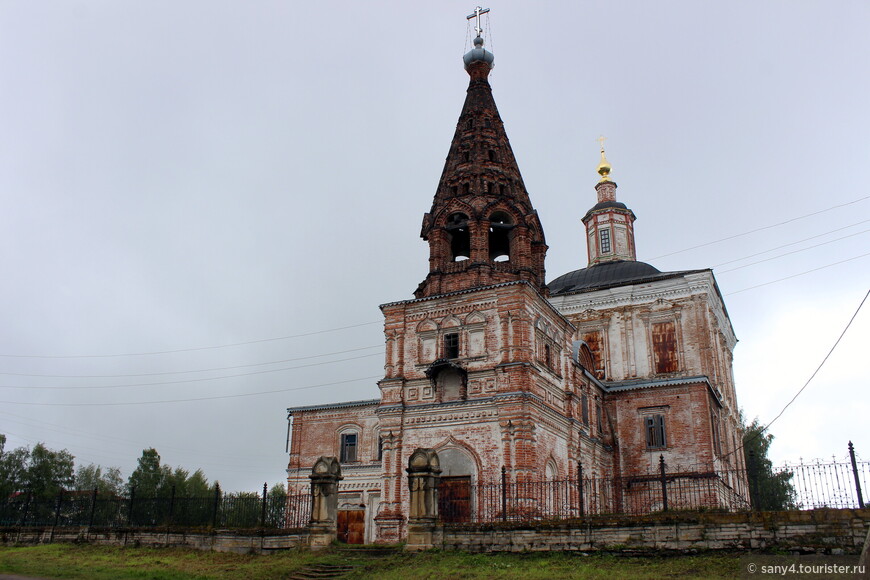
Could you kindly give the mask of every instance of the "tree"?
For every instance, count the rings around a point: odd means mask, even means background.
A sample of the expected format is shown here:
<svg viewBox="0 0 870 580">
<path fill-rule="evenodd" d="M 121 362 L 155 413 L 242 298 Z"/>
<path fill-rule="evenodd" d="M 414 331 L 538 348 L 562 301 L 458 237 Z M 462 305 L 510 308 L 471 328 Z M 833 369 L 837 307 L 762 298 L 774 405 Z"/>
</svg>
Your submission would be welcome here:
<svg viewBox="0 0 870 580">
<path fill-rule="evenodd" d="M 165 482 L 171 475 L 171 469 L 167 466 L 161 466 L 160 461 L 160 454 L 153 448 L 143 450 L 142 455 L 138 460 L 137 466 L 128 479 L 127 486 L 128 494 L 135 488 L 137 495 L 141 497 L 156 497 L 158 493 L 166 490 Z"/>
<path fill-rule="evenodd" d="M 93 464 L 79 467 L 76 471 L 74 483 L 75 489 L 91 491 L 97 489 L 98 493 L 102 495 L 118 496 L 122 494 L 123 488 L 123 482 L 119 468 L 115 467 L 109 467 L 104 472 L 101 466 Z"/>
<path fill-rule="evenodd" d="M 741 412 L 741 419 L 744 428 L 743 443 L 743 451 L 748 472 L 752 505 L 757 509 L 768 511 L 775 511 L 797 508 L 796 499 L 796 493 L 792 483 L 793 472 L 785 469 L 774 471 L 772 462 L 768 457 L 769 448 L 774 438 L 773 434 L 765 433 L 757 417 L 747 426 Z"/>
<path fill-rule="evenodd" d="M 279 528 L 285 528 L 287 509 L 287 492 L 284 483 L 277 483 L 270 488 L 268 493 L 267 500 L 266 527 Z"/>
<path fill-rule="evenodd" d="M 25 484 L 25 475 L 30 456 L 30 450 L 24 447 L 20 447 L 10 451 L 5 451 L 6 436 L 0 433 L 0 500 L 5 499 L 14 493 L 23 491 Z"/>
<path fill-rule="evenodd" d="M 55 451 L 48 449 L 41 443 L 37 443 L 30 453 L 29 464 L 26 471 L 24 484 L 27 489 L 32 492 L 35 497 L 48 498 L 56 496 L 60 490 L 72 488 L 74 478 L 74 458 L 67 450 Z"/>
</svg>

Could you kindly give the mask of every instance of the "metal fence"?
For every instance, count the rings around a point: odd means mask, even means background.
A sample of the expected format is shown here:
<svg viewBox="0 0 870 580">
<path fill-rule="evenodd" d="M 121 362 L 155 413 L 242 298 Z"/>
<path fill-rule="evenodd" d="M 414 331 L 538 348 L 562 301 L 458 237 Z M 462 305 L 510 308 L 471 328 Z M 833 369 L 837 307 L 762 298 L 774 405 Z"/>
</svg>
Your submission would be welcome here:
<svg viewBox="0 0 870 580">
<path fill-rule="evenodd" d="M 133 493 L 126 497 L 100 495 L 96 492 L 61 492 L 54 498 L 36 498 L 27 493 L 22 493 L 0 505 L 0 526 L 83 526 L 105 528 L 183 527 L 188 528 L 245 528 L 290 529 L 307 527 L 310 518 L 311 494 L 292 495 L 224 494 L 218 489 L 213 495 L 206 497 L 141 497 Z"/>
<path fill-rule="evenodd" d="M 439 496 L 439 517 L 444 524 L 564 520 L 596 515 L 638 515 L 677 510 L 713 510 L 720 511 L 837 508 L 865 508 L 864 496 L 870 477 L 870 461 L 857 461 L 850 445 L 849 461 L 796 463 L 774 468 L 763 468 L 750 459 L 745 470 L 682 469 L 670 471 L 661 457 L 658 472 L 615 477 L 588 477 L 578 463 L 576 477 L 556 480 L 510 479 L 504 467 L 497 481 L 457 486 L 456 481 Z M 142 497 L 132 493 L 126 497 L 102 495 L 96 492 L 60 492 L 55 498 L 38 498 L 26 492 L 0 503 L 0 526 L 84 526 L 102 528 L 155 528 L 160 527 L 260 529 L 297 529 L 307 527 L 311 516 L 311 494 L 307 493 L 287 496 L 249 493 L 225 494 L 218 488 L 208 497 Z"/>
<path fill-rule="evenodd" d="M 751 465 L 746 469 L 722 470 L 685 470 L 669 472 L 662 459 L 658 472 L 616 477 L 586 477 L 578 464 L 577 477 L 555 480 L 510 480 L 503 468 L 500 482 L 468 483 L 466 490 L 456 494 L 454 485 L 450 494 L 439 497 L 439 516 L 445 524 L 537 521 L 573 519 L 594 515 L 639 515 L 668 511 L 735 511 L 755 509 L 766 510 L 832 508 L 860 508 L 865 506 L 862 495 L 870 478 L 870 462 L 815 462 L 794 464 L 767 470 Z"/>
</svg>

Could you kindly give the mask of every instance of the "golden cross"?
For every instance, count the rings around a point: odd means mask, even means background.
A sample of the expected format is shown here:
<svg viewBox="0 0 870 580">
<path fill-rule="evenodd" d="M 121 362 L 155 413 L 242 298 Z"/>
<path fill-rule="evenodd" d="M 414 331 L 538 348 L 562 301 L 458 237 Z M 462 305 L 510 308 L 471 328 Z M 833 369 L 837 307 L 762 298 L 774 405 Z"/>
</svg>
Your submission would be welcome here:
<svg viewBox="0 0 870 580">
<path fill-rule="evenodd" d="M 604 143 L 606 140 L 606 138 L 602 135 L 603 136 L 598 136 L 600 137 L 596 140 L 600 143 L 601 151 L 604 152 Z"/>
</svg>

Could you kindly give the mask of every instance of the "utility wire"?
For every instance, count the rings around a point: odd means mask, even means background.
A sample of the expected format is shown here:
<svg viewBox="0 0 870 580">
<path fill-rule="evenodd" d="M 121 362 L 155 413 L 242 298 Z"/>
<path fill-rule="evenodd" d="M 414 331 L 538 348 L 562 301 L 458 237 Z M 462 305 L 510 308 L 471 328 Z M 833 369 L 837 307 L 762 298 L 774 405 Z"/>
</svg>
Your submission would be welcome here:
<svg viewBox="0 0 870 580">
<path fill-rule="evenodd" d="M 870 222 L 870 219 L 868 219 L 835 229 L 813 236 L 778 246 L 759 252 L 717 264 L 711 267 L 715 268 L 744 260 L 750 258 L 762 255 L 776 250 L 788 247 L 807 241 L 815 239 L 865 223 Z"/>
<path fill-rule="evenodd" d="M 865 257 L 870 255 L 870 252 L 829 264 L 792 275 L 752 286 L 724 294 L 727 296 L 733 295 L 757 288 L 780 282 L 786 280 L 804 275 L 831 267 Z"/>
<path fill-rule="evenodd" d="M 155 446 L 151 444 L 143 446 L 141 442 L 128 439 L 120 438 L 114 435 L 111 436 L 86 432 L 60 425 L 6 412 L 0 412 L 4 417 L 16 417 L 25 421 L 17 421 L 13 419 L 4 418 L 4 422 L 16 423 L 27 427 L 56 432 L 67 436 L 82 437 L 99 441 L 105 441 L 117 444 L 142 446 L 146 448 Z M 222 451 L 218 453 L 212 453 L 197 451 L 166 445 L 160 444 L 160 449 L 169 449 L 177 452 L 224 458 L 246 459 L 251 458 L 269 458 L 273 456 L 252 453 L 248 453 L 243 456 L 228 454 Z"/>
<path fill-rule="evenodd" d="M 88 407 L 111 406 L 122 406 L 141 405 L 160 404 L 214 400 L 238 398 L 296 391 L 350 383 L 359 381 L 370 380 L 381 378 L 381 375 L 366 377 L 362 377 L 341 381 L 298 387 L 293 387 L 248 393 L 243 393 L 231 395 L 214 396 L 183 399 L 177 399 L 150 401 L 107 403 L 42 403 L 7 401 L 0 401 L 0 404 L 8 404 L 32 406 Z"/>
<path fill-rule="evenodd" d="M 378 320 L 339 327 L 285 336 L 218 345 L 167 350 L 109 354 L 65 355 L 44 355 L 0 354 L 0 358 L 62 359 L 111 358 L 155 355 L 212 350 L 312 336 L 382 323 L 382 320 Z M 855 200 L 823 209 L 787 220 L 726 237 L 706 243 L 693 246 L 651 258 L 653 260 L 666 257 L 733 239 L 753 233 L 773 228 L 839 208 L 848 206 L 869 199 L 870 195 Z M 857 225 L 870 220 L 865 220 L 861 222 L 833 230 L 829 233 Z M 815 236 L 802 241 L 812 239 L 819 236 Z M 779 248 L 774 248 L 767 251 L 772 251 Z M 732 262 L 726 262 L 722 265 Z"/>
<path fill-rule="evenodd" d="M 777 416 L 760 429 L 749 438 L 743 440 L 734 450 L 720 457 L 724 459 L 736 453 L 744 448 L 746 444 L 754 440 L 759 437 L 769 429 L 772 424 L 782 416 L 787 409 L 809 385 L 816 376 L 833 353 L 847 332 L 861 310 L 870 294 L 870 290 L 868 290 L 858 307 L 841 333 L 829 351 L 815 370 L 804 384 L 792 398 L 782 409 Z"/>
<path fill-rule="evenodd" d="M 823 359 L 819 365 L 806 382 L 794 396 L 783 408 L 778 415 L 767 424 L 762 431 L 766 431 L 770 426 L 782 416 L 787 409 L 798 397 L 806 388 L 815 377 L 821 369 L 837 347 L 854 321 L 870 294 L 870 290 L 868 290 L 855 312 L 827 354 Z"/>
<path fill-rule="evenodd" d="M 795 250 L 760 260 L 725 270 L 718 271 L 717 274 L 722 274 L 732 272 L 744 268 L 774 260 L 790 255 L 813 249 L 852 237 L 868 232 L 870 229 L 845 236 L 803 248 Z"/>
<path fill-rule="evenodd" d="M 111 389 L 181 384 L 210 381 L 223 379 L 257 375 L 318 366 L 377 356 L 383 356 L 381 352 L 378 352 L 359 356 L 294 366 L 235 374 L 168 381 L 114 385 L 62 386 L 34 386 L 0 385 L 0 388 L 32 390 L 70 390 L 93 389 Z"/>
<path fill-rule="evenodd" d="M 340 327 L 272 338 L 268 338 L 228 344 L 170 350 L 112 354 L 82 355 L 28 355 L 0 354 L 0 358 L 24 358 L 47 359 L 70 359 L 93 358 L 109 358 L 139 356 L 155 355 L 219 349 L 254 344 L 285 340 L 322 334 L 383 323 L 382 319 L 378 320 Z"/>
<path fill-rule="evenodd" d="M 650 260 L 654 260 L 675 255 L 681 253 L 700 248 L 705 247 L 754 233 L 774 228 L 836 209 L 848 206 L 865 200 L 870 199 L 870 195 L 855 200 L 833 206 L 807 214 L 795 217 L 784 221 L 750 230 L 742 233 L 729 236 L 712 241 L 690 247 L 654 257 Z"/>
<path fill-rule="evenodd" d="M 0 372 L 0 375 L 13 376 L 40 377 L 43 378 L 110 378 L 156 376 L 179 374 L 185 374 L 229 370 L 241 368 L 246 368 L 306 360 L 339 354 L 369 350 L 374 348 L 383 349 L 384 344 L 379 344 L 368 346 L 327 353 L 287 359 L 258 363 L 191 370 L 157 372 L 145 373 L 113 374 L 83 375 L 34 374 L 30 373 L 20 373 Z"/>
</svg>

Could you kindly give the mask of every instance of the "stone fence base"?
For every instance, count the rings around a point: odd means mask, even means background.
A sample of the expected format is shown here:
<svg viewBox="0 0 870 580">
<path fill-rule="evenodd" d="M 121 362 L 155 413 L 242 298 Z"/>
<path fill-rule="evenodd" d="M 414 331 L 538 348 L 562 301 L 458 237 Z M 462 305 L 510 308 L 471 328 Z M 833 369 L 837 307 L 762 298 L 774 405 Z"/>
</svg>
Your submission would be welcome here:
<svg viewBox="0 0 870 580">
<path fill-rule="evenodd" d="M 85 543 L 97 545 L 127 546 L 180 547 L 209 551 L 244 553 L 262 553 L 299 547 L 308 547 L 308 531 L 270 535 L 254 532 L 246 534 L 237 531 L 219 530 L 213 532 L 163 531 L 131 529 L 127 530 L 104 530 L 81 528 L 27 527 L 29 528 L 0 528 L 0 545 L 22 544 L 61 543 Z"/>
<path fill-rule="evenodd" d="M 575 551 L 620 550 L 654 551 L 659 550 L 684 551 L 707 550 L 785 550 L 806 553 L 860 554 L 870 526 L 870 509 L 821 509 L 810 511 L 718 513 L 677 513 L 635 517 L 596 517 L 577 522 L 526 524 L 495 524 L 480 526 L 444 527 L 441 548 L 478 552 L 571 550 Z"/>
<path fill-rule="evenodd" d="M 448 526 L 431 526 L 431 534 L 419 538 L 413 549 L 437 548 L 475 552 L 572 550 L 577 551 L 666 551 L 689 552 L 703 550 L 780 550 L 803 553 L 856 554 L 861 552 L 870 527 L 870 509 L 821 509 L 809 511 L 717 513 L 676 512 L 636 517 L 590 517 L 580 521 Z M 28 528 L 0 527 L 0 545 L 68 542 L 123 546 L 174 546 L 205 550 L 244 553 L 265 553 L 277 550 L 313 547 L 307 530 L 259 532 L 244 533 L 237 530 L 198 531 L 112 530 L 105 529 L 36 527 Z"/>
</svg>

